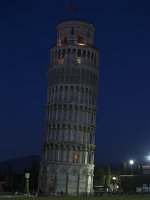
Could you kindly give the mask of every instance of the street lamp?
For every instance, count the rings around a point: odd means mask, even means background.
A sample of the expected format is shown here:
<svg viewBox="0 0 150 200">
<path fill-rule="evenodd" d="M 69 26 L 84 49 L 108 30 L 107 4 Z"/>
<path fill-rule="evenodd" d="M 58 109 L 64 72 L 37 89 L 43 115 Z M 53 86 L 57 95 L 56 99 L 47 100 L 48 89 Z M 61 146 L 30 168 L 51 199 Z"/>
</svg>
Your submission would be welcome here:
<svg viewBox="0 0 150 200">
<path fill-rule="evenodd" d="M 25 173 L 25 178 L 26 182 L 25 183 L 25 188 L 26 190 L 25 191 L 28 196 L 29 194 L 29 183 L 30 173 L 26 172 L 28 173 Z"/>
<path fill-rule="evenodd" d="M 115 181 L 116 179 L 115 175 L 114 177 L 111 178 Z"/>
<path fill-rule="evenodd" d="M 134 163 L 134 160 L 129 160 L 129 164 L 131 165 L 131 171 L 133 175 L 133 167 L 132 167 Z"/>
<path fill-rule="evenodd" d="M 117 187 L 116 180 L 117 179 L 116 176 L 114 176 L 112 177 L 113 183 L 113 191 L 117 191 Z"/>
</svg>

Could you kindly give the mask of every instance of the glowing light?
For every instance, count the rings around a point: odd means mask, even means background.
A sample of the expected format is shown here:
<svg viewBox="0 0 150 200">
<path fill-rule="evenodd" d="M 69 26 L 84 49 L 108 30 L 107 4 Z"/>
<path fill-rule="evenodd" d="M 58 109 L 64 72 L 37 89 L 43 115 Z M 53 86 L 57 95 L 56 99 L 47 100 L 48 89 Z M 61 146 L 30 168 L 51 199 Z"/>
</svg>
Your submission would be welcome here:
<svg viewBox="0 0 150 200">
<path fill-rule="evenodd" d="M 60 64 L 60 65 L 64 64 L 64 59 L 63 58 L 58 60 L 58 64 Z"/>
<path fill-rule="evenodd" d="M 146 158 L 149 162 L 150 160 L 150 155 L 146 156 Z"/>
<path fill-rule="evenodd" d="M 134 160 L 130 160 L 129 162 L 132 166 L 134 164 Z"/>
<path fill-rule="evenodd" d="M 113 180 L 116 180 L 116 177 L 112 177 Z"/>
<path fill-rule="evenodd" d="M 85 46 L 85 44 L 81 43 L 77 43 L 78 45 Z"/>
<path fill-rule="evenodd" d="M 85 46 L 87 44 L 84 42 L 76 42 L 75 44 L 82 46 Z"/>
<path fill-rule="evenodd" d="M 80 65 L 81 61 L 81 57 L 77 57 L 77 63 L 79 63 Z"/>
</svg>

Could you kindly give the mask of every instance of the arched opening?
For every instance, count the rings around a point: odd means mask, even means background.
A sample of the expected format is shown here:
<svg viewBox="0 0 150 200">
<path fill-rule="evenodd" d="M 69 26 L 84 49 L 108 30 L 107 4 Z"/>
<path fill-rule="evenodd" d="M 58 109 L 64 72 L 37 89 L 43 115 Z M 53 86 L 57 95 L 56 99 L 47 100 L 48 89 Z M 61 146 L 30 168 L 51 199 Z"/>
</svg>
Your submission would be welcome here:
<svg viewBox="0 0 150 200">
<path fill-rule="evenodd" d="M 55 191 L 54 192 L 55 188 L 55 181 L 53 177 L 51 179 L 50 177 L 49 184 L 49 193 L 54 193 Z"/>
</svg>

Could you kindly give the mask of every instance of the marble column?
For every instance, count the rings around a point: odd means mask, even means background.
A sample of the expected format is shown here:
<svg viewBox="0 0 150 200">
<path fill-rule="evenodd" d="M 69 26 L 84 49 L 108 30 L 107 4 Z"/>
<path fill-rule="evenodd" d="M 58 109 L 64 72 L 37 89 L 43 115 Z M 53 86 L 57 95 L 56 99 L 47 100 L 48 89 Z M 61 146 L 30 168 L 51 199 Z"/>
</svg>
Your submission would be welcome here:
<svg viewBox="0 0 150 200">
<path fill-rule="evenodd" d="M 67 173 L 66 176 L 66 194 L 68 194 L 69 190 L 68 192 L 69 180 L 69 173 Z"/>
<path fill-rule="evenodd" d="M 77 194 L 79 194 L 80 184 L 80 174 L 78 174 L 77 185 Z"/>
</svg>

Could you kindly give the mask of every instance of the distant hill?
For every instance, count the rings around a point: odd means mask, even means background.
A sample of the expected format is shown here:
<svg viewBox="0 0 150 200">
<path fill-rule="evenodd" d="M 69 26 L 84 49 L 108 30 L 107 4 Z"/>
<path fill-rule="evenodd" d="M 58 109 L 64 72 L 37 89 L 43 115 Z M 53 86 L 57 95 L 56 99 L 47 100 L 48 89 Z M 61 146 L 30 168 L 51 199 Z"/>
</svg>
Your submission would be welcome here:
<svg viewBox="0 0 150 200">
<path fill-rule="evenodd" d="M 33 155 L 29 155 L 31 156 L 20 157 L 9 160 L 3 161 L 0 162 L 0 172 L 7 170 L 9 166 L 10 166 L 13 172 L 21 173 L 25 171 L 23 170 L 26 169 L 30 167 L 33 161 L 37 162 L 38 165 L 39 163 L 41 158 L 39 157 L 41 156 Z M 112 170 L 119 170 L 119 168 L 120 164 L 118 163 L 112 163 L 105 165 L 107 164 L 97 163 L 95 164 L 98 166 L 100 166 L 107 169 L 107 168 L 109 165 Z"/>
<path fill-rule="evenodd" d="M 0 171 L 4 171 L 8 169 L 9 165 L 12 169 L 12 171 L 19 173 L 21 173 L 30 166 L 31 166 L 32 162 L 35 161 L 40 162 L 40 156 L 34 155 L 30 155 L 32 156 L 21 157 L 9 160 L 3 161 L 0 162 Z"/>
</svg>

